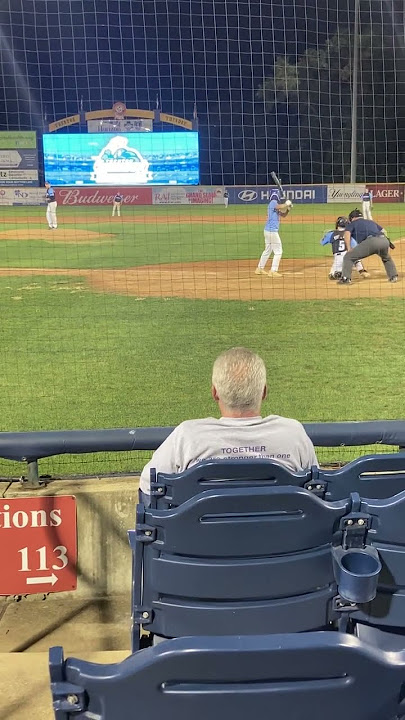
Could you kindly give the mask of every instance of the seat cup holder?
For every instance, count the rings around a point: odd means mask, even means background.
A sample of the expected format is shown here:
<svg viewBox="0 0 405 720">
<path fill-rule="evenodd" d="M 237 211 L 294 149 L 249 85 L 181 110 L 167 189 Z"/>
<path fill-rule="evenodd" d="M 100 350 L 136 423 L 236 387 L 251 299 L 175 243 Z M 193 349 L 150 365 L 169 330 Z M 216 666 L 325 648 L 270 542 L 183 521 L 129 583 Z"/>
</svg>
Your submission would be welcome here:
<svg viewBox="0 0 405 720">
<path fill-rule="evenodd" d="M 356 604 L 367 603 L 374 599 L 377 591 L 378 577 L 382 568 L 378 553 L 376 549 L 372 547 L 368 547 L 361 549 L 343 549 L 341 546 L 332 548 L 334 574 L 338 587 L 339 594 L 343 599 Z"/>
</svg>

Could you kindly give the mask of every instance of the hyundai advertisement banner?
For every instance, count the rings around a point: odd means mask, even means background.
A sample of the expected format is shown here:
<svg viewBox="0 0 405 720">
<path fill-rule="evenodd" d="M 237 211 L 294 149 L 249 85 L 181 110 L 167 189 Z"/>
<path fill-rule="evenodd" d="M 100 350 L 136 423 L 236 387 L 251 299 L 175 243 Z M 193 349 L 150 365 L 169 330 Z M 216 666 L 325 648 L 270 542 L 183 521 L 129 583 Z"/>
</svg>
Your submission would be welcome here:
<svg viewBox="0 0 405 720">
<path fill-rule="evenodd" d="M 270 186 L 247 186 L 245 187 L 228 187 L 229 199 L 230 204 L 269 204 L 271 193 L 278 188 Z M 291 200 L 294 204 L 305 203 L 325 203 L 327 200 L 327 185 L 283 185 L 286 198 Z"/>
<path fill-rule="evenodd" d="M 43 138 L 45 177 L 53 186 L 98 186 L 103 185 L 112 187 L 148 185 L 197 185 L 199 181 L 199 145 L 197 132 L 177 132 L 149 133 L 144 132 L 115 134 L 113 133 L 45 134 Z"/>
</svg>

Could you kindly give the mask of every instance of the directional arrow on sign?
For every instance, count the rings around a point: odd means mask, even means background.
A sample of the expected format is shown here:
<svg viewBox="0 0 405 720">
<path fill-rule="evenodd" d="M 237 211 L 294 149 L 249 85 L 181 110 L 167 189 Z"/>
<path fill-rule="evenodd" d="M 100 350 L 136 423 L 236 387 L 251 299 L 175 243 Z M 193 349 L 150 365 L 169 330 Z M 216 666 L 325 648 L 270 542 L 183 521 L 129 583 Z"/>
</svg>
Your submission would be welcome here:
<svg viewBox="0 0 405 720">
<path fill-rule="evenodd" d="M 25 582 L 29 585 L 48 584 L 54 585 L 57 582 L 58 578 L 53 572 L 52 575 L 47 577 L 35 577 L 27 578 Z"/>
<path fill-rule="evenodd" d="M 0 167 L 7 168 L 18 168 L 21 162 L 21 156 L 19 152 L 15 150 L 2 150 L 0 153 Z"/>
</svg>

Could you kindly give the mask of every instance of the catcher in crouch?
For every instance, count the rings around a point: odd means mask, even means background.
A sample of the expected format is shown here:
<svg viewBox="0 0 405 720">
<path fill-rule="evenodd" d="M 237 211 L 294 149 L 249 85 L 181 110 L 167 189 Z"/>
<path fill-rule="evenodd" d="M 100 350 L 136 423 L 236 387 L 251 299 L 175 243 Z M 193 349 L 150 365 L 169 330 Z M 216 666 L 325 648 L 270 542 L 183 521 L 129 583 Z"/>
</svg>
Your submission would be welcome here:
<svg viewBox="0 0 405 720">
<path fill-rule="evenodd" d="M 332 247 L 333 261 L 329 274 L 329 280 L 339 280 L 342 276 L 342 272 L 343 260 L 346 253 L 346 247 L 344 237 L 345 230 L 348 223 L 348 219 L 340 215 L 335 222 L 335 230 L 327 231 L 324 236 L 320 241 L 320 244 L 324 246 L 330 243 Z M 365 269 L 360 261 L 357 261 L 354 266 L 361 276 L 365 278 L 371 277 Z M 352 248 L 356 246 L 356 241 L 352 238 L 351 245 Z"/>
</svg>

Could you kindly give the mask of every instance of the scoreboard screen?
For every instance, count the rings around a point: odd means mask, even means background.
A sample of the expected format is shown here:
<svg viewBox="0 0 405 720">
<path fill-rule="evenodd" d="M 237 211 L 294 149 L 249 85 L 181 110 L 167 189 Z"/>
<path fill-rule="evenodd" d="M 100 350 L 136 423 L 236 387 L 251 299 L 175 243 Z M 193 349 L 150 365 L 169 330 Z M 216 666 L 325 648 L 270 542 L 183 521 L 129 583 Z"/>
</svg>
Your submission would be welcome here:
<svg viewBox="0 0 405 720">
<path fill-rule="evenodd" d="M 199 153 L 198 132 L 160 132 L 106 133 L 44 134 L 43 140 L 45 179 L 55 186 L 99 186 L 180 185 L 197 185 L 199 181 Z"/>
</svg>

